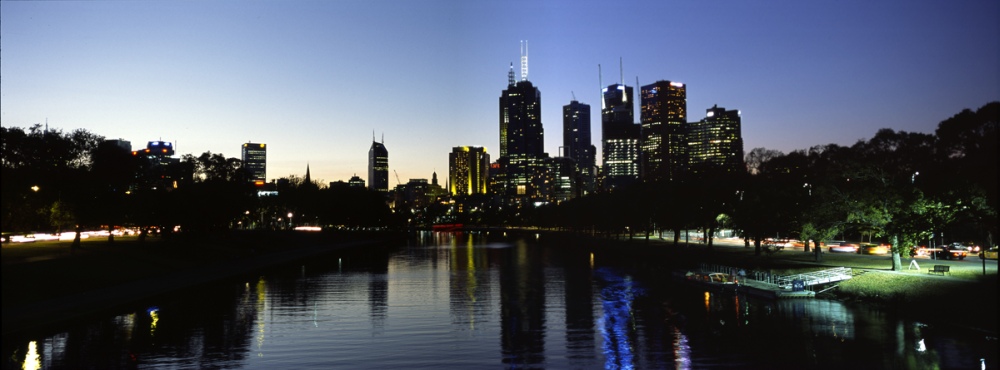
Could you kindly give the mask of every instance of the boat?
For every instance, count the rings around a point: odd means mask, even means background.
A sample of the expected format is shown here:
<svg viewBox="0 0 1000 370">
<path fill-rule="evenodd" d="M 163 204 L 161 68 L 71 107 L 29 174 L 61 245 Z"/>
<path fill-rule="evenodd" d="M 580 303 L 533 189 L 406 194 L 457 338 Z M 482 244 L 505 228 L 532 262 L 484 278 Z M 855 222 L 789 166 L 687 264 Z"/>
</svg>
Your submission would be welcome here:
<svg viewBox="0 0 1000 370">
<path fill-rule="evenodd" d="M 441 231 L 445 232 L 450 231 L 460 231 L 463 229 L 464 225 L 460 223 L 437 223 L 432 226 L 432 231 Z"/>
<path fill-rule="evenodd" d="M 675 277 L 682 281 L 695 285 L 717 290 L 726 291 L 736 291 L 740 286 L 740 282 L 737 277 L 729 274 L 718 272 L 689 271 L 682 274 L 675 272 Z"/>
</svg>

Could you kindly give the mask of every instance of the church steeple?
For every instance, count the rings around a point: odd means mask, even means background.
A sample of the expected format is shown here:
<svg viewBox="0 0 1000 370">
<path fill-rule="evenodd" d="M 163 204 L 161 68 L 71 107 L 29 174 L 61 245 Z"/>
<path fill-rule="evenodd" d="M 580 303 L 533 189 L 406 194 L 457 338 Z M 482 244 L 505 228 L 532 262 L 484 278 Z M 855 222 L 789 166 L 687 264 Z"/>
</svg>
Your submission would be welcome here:
<svg viewBox="0 0 1000 370">
<path fill-rule="evenodd" d="M 307 162 L 307 168 L 304 180 L 304 183 L 312 183 L 311 179 L 310 170 L 309 164 Z"/>
</svg>

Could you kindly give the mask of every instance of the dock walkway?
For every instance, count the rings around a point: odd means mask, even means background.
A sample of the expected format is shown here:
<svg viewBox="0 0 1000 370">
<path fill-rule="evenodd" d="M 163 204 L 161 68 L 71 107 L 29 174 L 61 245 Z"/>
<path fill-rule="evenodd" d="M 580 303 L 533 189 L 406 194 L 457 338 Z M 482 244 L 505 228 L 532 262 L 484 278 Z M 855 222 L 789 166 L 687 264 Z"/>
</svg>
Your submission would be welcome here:
<svg viewBox="0 0 1000 370">
<path fill-rule="evenodd" d="M 850 279 L 853 275 L 852 268 L 840 267 L 807 273 L 788 275 L 773 275 L 768 273 L 753 271 L 748 273 L 741 269 L 727 266 L 711 265 L 701 265 L 702 270 L 706 271 L 727 273 L 737 278 L 740 286 L 746 293 L 767 298 L 804 298 L 815 297 L 816 293 L 812 288 L 826 284 L 831 284 Z M 802 284 L 797 290 L 796 283 Z"/>
</svg>

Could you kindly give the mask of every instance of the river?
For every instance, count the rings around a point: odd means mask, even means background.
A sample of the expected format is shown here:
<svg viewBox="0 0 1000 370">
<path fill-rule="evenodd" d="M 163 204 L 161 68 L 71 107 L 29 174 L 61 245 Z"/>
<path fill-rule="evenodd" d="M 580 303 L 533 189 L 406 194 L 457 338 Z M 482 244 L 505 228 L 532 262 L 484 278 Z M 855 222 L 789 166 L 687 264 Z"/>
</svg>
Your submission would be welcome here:
<svg viewBox="0 0 1000 370">
<path fill-rule="evenodd" d="M 737 293 L 708 291 L 676 282 L 654 261 L 629 259 L 603 249 L 597 251 L 493 233 L 425 233 L 403 246 L 344 251 L 153 299 L 49 332 L 4 339 L 5 369 L 76 369 L 80 368 L 213 369 L 473 369 L 528 368 L 571 369 L 829 368 L 844 369 L 901 368 L 908 369 L 997 368 L 997 339 L 972 329 L 936 326 L 906 319 L 872 308 L 819 299 L 763 300 Z"/>
</svg>

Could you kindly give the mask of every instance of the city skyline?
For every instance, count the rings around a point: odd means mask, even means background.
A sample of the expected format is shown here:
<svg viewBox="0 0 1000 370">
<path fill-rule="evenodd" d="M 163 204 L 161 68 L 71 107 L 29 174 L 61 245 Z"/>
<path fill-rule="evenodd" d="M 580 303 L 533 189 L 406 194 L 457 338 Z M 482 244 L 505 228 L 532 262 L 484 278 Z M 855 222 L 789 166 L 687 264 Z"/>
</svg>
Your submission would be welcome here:
<svg viewBox="0 0 1000 370">
<path fill-rule="evenodd" d="M 403 181 L 448 173 L 448 152 L 456 146 L 482 146 L 495 159 L 499 154 L 496 99 L 507 86 L 508 67 L 519 62 L 519 41 L 530 42 L 528 78 L 544 97 L 541 109 L 545 136 L 544 151 L 555 157 L 562 142 L 562 107 L 574 99 L 591 106 L 592 141 L 600 154 L 600 88 L 620 82 L 636 89 L 662 79 L 687 85 L 687 110 L 699 113 L 716 105 L 741 111 L 745 151 L 760 146 L 785 152 L 831 143 L 849 145 L 872 136 L 879 128 L 932 133 L 937 124 L 966 108 L 973 109 L 1000 98 L 999 5 L 994 1 L 889 3 L 827 2 L 803 4 L 792 2 L 686 4 L 673 2 L 624 2 L 611 12 L 600 2 L 532 4 L 437 2 L 315 2 L 249 3 L 0 2 L 0 73 L 3 77 L 0 119 L 5 127 L 28 127 L 39 122 L 66 131 L 82 128 L 105 137 L 130 141 L 135 149 L 157 139 L 174 143 L 178 154 L 198 155 L 206 151 L 240 158 L 239 145 L 250 142 L 267 144 L 268 180 L 303 173 L 309 164 L 314 179 L 329 183 L 367 172 L 371 132 L 381 135 L 389 154 L 389 168 Z M 700 121 L 701 115 L 688 115 L 688 122 Z"/>
</svg>

